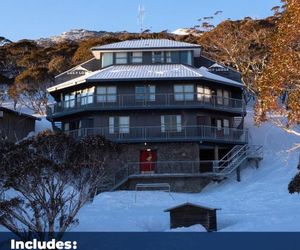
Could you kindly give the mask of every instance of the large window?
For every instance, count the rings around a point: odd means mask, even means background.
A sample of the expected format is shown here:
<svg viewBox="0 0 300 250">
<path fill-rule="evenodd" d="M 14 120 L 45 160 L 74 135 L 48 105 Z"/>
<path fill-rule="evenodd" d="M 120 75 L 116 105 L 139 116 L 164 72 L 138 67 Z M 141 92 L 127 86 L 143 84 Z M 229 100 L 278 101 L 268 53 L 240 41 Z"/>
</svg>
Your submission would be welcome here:
<svg viewBox="0 0 300 250">
<path fill-rule="evenodd" d="M 102 67 L 105 67 L 113 64 L 113 53 L 103 53 L 102 58 Z"/>
<path fill-rule="evenodd" d="M 201 86 L 197 86 L 197 97 L 198 101 L 210 102 L 211 98 L 211 90 L 207 87 Z"/>
<path fill-rule="evenodd" d="M 194 100 L 194 86 L 192 85 L 174 85 L 174 90 L 175 100 L 178 101 L 187 101 Z"/>
<path fill-rule="evenodd" d="M 116 117 L 109 117 L 109 133 L 112 134 L 118 133 L 123 134 L 129 133 L 130 124 L 130 120 L 129 116 L 120 116 Z"/>
<path fill-rule="evenodd" d="M 90 104 L 94 102 L 94 96 L 95 88 L 93 87 L 89 88 L 65 94 L 64 97 L 64 108 L 73 108 L 75 107 L 75 103 L 77 103 L 78 106 L 83 105 Z"/>
<path fill-rule="evenodd" d="M 155 101 L 155 86 L 153 85 L 149 85 L 145 86 L 136 86 L 135 91 L 135 99 L 138 101 Z"/>
<path fill-rule="evenodd" d="M 218 89 L 217 92 L 217 104 L 222 105 L 227 105 L 228 107 L 229 103 L 229 91 L 225 90 Z"/>
<path fill-rule="evenodd" d="M 182 124 L 181 115 L 164 115 L 162 116 L 161 117 L 161 132 L 181 132 L 182 130 Z"/>
<path fill-rule="evenodd" d="M 70 92 L 72 93 L 65 94 L 64 97 L 64 108 L 74 108 L 75 106 L 75 104 L 76 92 Z"/>
<path fill-rule="evenodd" d="M 192 65 L 192 55 L 191 51 L 182 51 L 181 54 L 180 59 L 181 63 L 185 64 Z"/>
<path fill-rule="evenodd" d="M 84 105 L 93 103 L 94 97 L 95 88 L 93 87 L 85 89 L 80 92 L 80 101 L 81 105 Z"/>
<path fill-rule="evenodd" d="M 177 51 L 167 51 L 166 54 L 166 62 L 169 63 L 178 63 L 180 62 L 179 57 L 179 52 Z"/>
<path fill-rule="evenodd" d="M 118 64 L 127 64 L 127 52 L 117 52 L 115 55 L 115 63 Z"/>
<path fill-rule="evenodd" d="M 143 62 L 143 53 L 141 52 L 131 52 L 131 63 L 135 64 L 139 64 Z"/>
<path fill-rule="evenodd" d="M 224 135 L 229 135 L 230 134 L 229 127 L 229 120 L 228 119 L 224 119 L 223 122 L 224 131 Z"/>
<path fill-rule="evenodd" d="M 163 63 L 164 61 L 164 52 L 160 51 L 153 51 L 152 54 L 152 63 Z"/>
<path fill-rule="evenodd" d="M 117 90 L 115 86 L 104 86 L 100 87 L 97 87 L 97 102 L 102 102 L 100 103 L 107 102 L 116 102 L 117 98 Z"/>
</svg>

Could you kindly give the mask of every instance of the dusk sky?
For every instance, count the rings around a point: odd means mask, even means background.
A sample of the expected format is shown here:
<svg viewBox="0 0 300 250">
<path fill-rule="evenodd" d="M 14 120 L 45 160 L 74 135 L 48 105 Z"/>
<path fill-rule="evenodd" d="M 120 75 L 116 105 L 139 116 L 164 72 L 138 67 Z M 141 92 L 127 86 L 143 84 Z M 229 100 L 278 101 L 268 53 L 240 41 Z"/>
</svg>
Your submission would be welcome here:
<svg viewBox="0 0 300 250">
<path fill-rule="evenodd" d="M 216 23 L 229 18 L 234 20 L 243 18 L 247 16 L 255 18 L 263 18 L 272 15 L 271 7 L 279 5 L 280 0 L 218 0 L 214 1 L 202 0 L 112 0 L 25 0 L 10 0 L 1 2 L 0 29 L 0 35 L 14 41 L 25 38 L 30 39 L 35 39 L 54 35 L 58 35 L 65 31 L 76 28 L 81 28 L 90 30 L 121 31 L 126 30 L 131 32 L 135 32 L 139 31 L 137 17 L 138 5 L 143 5 L 145 9 L 145 16 L 144 27 L 152 30 L 150 31 L 159 31 L 167 29 L 171 31 L 181 28 L 195 26 L 199 17 L 211 16 L 217 11 L 221 10 L 223 13 L 215 18 Z"/>
</svg>

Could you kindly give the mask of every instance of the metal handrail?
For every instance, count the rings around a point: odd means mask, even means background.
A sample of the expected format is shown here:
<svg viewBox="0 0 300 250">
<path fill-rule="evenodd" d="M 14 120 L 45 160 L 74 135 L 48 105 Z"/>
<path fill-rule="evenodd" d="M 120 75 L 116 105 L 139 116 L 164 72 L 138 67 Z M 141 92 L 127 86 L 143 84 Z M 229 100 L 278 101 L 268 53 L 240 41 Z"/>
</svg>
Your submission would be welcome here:
<svg viewBox="0 0 300 250">
<path fill-rule="evenodd" d="M 139 98 L 142 94 L 88 94 L 85 96 L 81 96 L 65 101 L 47 105 L 47 111 L 48 115 L 64 112 L 71 111 L 83 110 L 92 108 L 101 109 L 124 108 L 150 107 L 169 106 L 178 106 L 182 105 L 201 106 L 217 109 L 218 108 L 243 111 L 245 110 L 245 105 L 243 99 L 228 98 L 215 95 L 210 95 L 198 93 L 181 92 L 179 93 L 144 93 L 145 98 Z"/>
<path fill-rule="evenodd" d="M 144 162 L 129 162 L 115 174 L 115 186 L 127 180 L 131 176 L 135 175 L 140 174 L 140 166 L 144 164 L 155 164 L 155 168 L 156 174 L 201 174 L 200 169 L 201 165 L 206 164 L 211 164 L 212 168 L 212 172 L 204 173 L 205 174 L 211 174 L 217 176 L 226 176 L 232 173 L 236 168 L 240 166 L 247 157 L 249 157 L 250 152 L 250 148 L 254 148 L 254 150 L 257 154 L 256 157 L 260 157 L 262 152 L 263 146 L 255 145 L 245 145 L 240 147 L 237 153 L 227 159 L 215 160 L 193 161 L 166 161 Z M 222 165 L 222 163 L 231 163 L 226 166 Z M 118 181 L 116 177 L 119 175 L 120 177 Z M 230 152 L 231 152 L 235 149 L 233 148 Z M 163 169 L 165 165 L 167 168 Z M 124 173 L 121 176 L 120 173 Z"/>
<path fill-rule="evenodd" d="M 100 127 L 82 128 L 74 130 L 66 131 L 64 132 L 75 138 L 79 138 L 90 135 L 100 135 L 104 136 L 108 139 L 113 140 L 122 140 L 126 141 L 135 140 L 151 140 L 155 139 L 160 140 L 171 140 L 169 139 L 177 140 L 187 139 L 208 140 L 219 140 L 231 142 L 237 142 L 246 143 L 248 139 L 248 130 L 244 128 L 244 130 L 236 128 L 220 128 L 213 126 L 200 125 L 198 126 L 192 126 L 178 125 L 170 128 L 166 127 L 164 129 L 160 126 L 148 126 L 132 127 L 128 126 L 114 127 Z"/>
</svg>

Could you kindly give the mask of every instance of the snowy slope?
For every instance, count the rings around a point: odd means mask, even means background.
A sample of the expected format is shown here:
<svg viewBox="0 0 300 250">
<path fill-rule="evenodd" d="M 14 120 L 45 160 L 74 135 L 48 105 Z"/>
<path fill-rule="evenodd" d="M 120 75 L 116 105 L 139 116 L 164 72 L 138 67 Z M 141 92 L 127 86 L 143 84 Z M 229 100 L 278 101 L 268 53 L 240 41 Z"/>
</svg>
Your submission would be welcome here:
<svg viewBox="0 0 300 250">
<path fill-rule="evenodd" d="M 260 127 L 253 126 L 251 111 L 247 116 L 246 125 L 250 130 L 250 140 L 255 144 L 264 144 L 264 160 L 260 163 L 260 168 L 256 169 L 252 166 L 242 171 L 242 183 L 235 182 L 235 176 L 224 182 L 207 186 L 203 192 L 196 194 L 181 194 L 175 193 L 169 194 L 162 192 L 138 192 L 136 202 L 135 197 L 136 193 L 128 191 L 109 192 L 101 194 L 95 198 L 94 202 L 83 207 L 79 214 L 79 224 L 73 231 L 169 231 L 169 214 L 162 212 L 167 208 L 188 201 L 202 204 L 223 209 L 218 214 L 218 227 L 220 231 L 300 231 L 300 216 L 298 212 L 300 205 L 300 195 L 289 195 L 287 188 L 288 183 L 295 174 L 298 161 L 299 152 L 288 153 L 285 151 L 300 139 L 298 137 L 288 134 L 268 122 Z M 184 231 L 201 231 L 201 227 L 191 227 Z"/>
</svg>

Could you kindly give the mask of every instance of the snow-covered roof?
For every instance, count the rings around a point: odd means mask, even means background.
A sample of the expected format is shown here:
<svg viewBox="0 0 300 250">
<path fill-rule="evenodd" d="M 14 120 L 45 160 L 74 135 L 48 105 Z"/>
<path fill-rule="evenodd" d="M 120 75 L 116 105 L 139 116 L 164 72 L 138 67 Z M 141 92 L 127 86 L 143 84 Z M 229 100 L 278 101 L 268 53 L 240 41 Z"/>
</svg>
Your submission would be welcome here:
<svg viewBox="0 0 300 250">
<path fill-rule="evenodd" d="M 225 68 L 225 67 L 217 63 L 215 63 L 208 68 Z"/>
<path fill-rule="evenodd" d="M 222 210 L 219 208 L 213 208 L 206 205 L 205 206 L 203 205 L 187 202 L 182 204 L 181 204 L 167 209 L 163 211 L 165 212 L 169 212 L 176 209 L 187 206 L 192 206 L 205 209 L 210 210 Z"/>
<path fill-rule="evenodd" d="M 117 50 L 138 49 L 152 49 L 157 48 L 155 49 L 168 48 L 196 48 L 200 49 L 200 45 L 183 42 L 180 42 L 172 40 L 164 39 L 141 39 L 139 40 L 130 40 L 114 43 L 93 47 L 92 50 Z"/>
<path fill-rule="evenodd" d="M 221 83 L 234 86 L 242 87 L 244 85 L 242 83 L 235 81 L 229 79 L 209 72 L 207 68 L 203 67 L 199 68 L 200 69 L 181 64 L 155 64 L 151 65 L 115 65 L 93 72 L 54 86 L 48 89 L 49 92 L 80 84 L 85 82 L 106 81 L 116 81 L 139 80 L 144 80 L 177 79 L 181 80 L 190 79 L 203 79 L 207 80 Z"/>
</svg>

